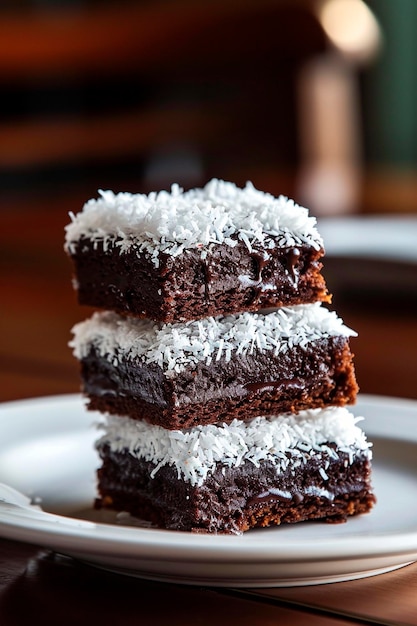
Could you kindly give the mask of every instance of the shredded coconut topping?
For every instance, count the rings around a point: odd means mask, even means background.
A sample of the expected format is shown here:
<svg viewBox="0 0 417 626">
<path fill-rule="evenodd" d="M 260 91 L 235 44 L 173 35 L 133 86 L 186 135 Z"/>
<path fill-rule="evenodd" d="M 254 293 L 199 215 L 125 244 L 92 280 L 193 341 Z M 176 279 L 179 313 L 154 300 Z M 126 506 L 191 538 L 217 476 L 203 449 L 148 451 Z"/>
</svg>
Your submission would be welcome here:
<svg viewBox="0 0 417 626">
<path fill-rule="evenodd" d="M 337 459 L 340 452 L 349 453 L 349 463 L 353 462 L 355 454 L 359 451 L 371 459 L 371 445 L 357 423 L 363 417 L 356 417 L 344 407 L 331 407 L 324 409 L 314 409 L 303 411 L 296 415 L 282 415 L 274 417 L 257 417 L 247 423 L 236 419 L 230 424 L 199 426 L 186 430 L 168 430 L 156 425 L 119 416 L 106 416 L 106 423 L 100 426 L 106 432 L 97 443 L 98 447 L 108 444 L 114 452 L 128 452 L 135 457 L 151 462 L 155 465 L 152 474 L 153 478 L 162 466 L 169 465 L 176 468 L 179 477 L 194 485 L 201 485 L 209 474 L 220 464 L 224 467 L 236 467 L 247 461 L 258 467 L 261 461 L 269 461 L 275 465 L 278 473 L 304 464 L 313 456 L 324 454 Z M 328 444 L 336 444 L 336 450 Z"/>
<path fill-rule="evenodd" d="M 73 339 L 70 343 L 75 357 L 81 360 L 87 356 L 93 346 L 101 356 L 112 362 L 121 359 L 131 360 L 138 359 L 148 363 L 157 363 L 168 376 L 196 366 L 198 362 L 205 361 L 208 365 L 213 360 L 223 359 L 228 363 L 234 354 L 251 354 L 255 349 L 271 351 L 276 355 L 298 345 L 305 347 L 312 341 L 331 336 L 356 336 L 355 332 L 344 325 L 342 320 L 319 303 L 280 308 L 268 314 L 246 313 L 179 323 L 158 324 L 148 319 L 125 318 L 113 312 L 97 312 L 90 318 L 72 327 Z"/>
<path fill-rule="evenodd" d="M 122 254 L 132 248 L 149 254 L 155 266 L 159 266 L 159 252 L 163 252 L 175 256 L 190 248 L 205 249 L 213 244 L 224 244 L 235 246 L 240 238 L 251 250 L 254 243 L 262 244 L 271 236 L 277 237 L 279 246 L 292 246 L 307 243 L 317 249 L 323 247 L 323 242 L 316 228 L 316 219 L 308 215 L 309 211 L 283 196 L 276 197 L 256 189 L 249 181 L 243 189 L 230 182 L 213 179 L 205 187 L 185 191 L 176 184 L 172 185 L 171 192 L 163 191 L 146 194 L 115 193 L 111 191 L 99 191 L 100 197 L 88 201 L 78 215 L 70 214 L 71 223 L 66 226 L 65 248 L 70 254 L 75 252 L 77 242 L 84 237 L 96 244 L 101 241 L 105 249 L 114 243 Z"/>
</svg>

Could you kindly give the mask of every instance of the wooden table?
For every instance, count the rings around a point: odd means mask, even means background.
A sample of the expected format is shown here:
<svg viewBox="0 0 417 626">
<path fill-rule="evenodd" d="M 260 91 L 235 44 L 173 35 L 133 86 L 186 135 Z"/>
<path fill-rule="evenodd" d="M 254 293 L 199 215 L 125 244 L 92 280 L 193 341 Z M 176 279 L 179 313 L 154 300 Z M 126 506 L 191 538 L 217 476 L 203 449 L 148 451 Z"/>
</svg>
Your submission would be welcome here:
<svg viewBox="0 0 417 626">
<path fill-rule="evenodd" d="M 317 586 L 281 589 L 222 589 L 191 587 L 158 583 L 106 573 L 37 547 L 0 539 L 0 625 L 7 626 L 26 624 L 30 620 L 43 625 L 125 624 L 228 625 L 232 624 L 265 626 L 278 623 L 323 626 L 371 623 L 417 625 L 417 563 L 376 577 L 356 581 Z M 0 215 L 0 249 L 2 257 L 1 296 L 0 401 L 60 393 L 77 392 L 79 388 L 78 368 L 67 346 L 71 325 L 89 315 L 89 309 L 78 307 L 71 286 L 71 269 L 62 249 L 63 231 L 69 210 L 78 211 L 83 198 L 73 197 L 24 201 L 4 206 Z M 360 332 L 353 344 L 356 355 L 357 374 L 362 392 L 417 398 L 416 376 L 417 356 L 416 292 L 405 293 L 398 304 L 391 280 L 384 293 L 346 292 L 343 285 L 338 283 L 338 260 L 329 260 L 329 277 L 335 292 L 334 307 L 347 323 Z"/>
</svg>

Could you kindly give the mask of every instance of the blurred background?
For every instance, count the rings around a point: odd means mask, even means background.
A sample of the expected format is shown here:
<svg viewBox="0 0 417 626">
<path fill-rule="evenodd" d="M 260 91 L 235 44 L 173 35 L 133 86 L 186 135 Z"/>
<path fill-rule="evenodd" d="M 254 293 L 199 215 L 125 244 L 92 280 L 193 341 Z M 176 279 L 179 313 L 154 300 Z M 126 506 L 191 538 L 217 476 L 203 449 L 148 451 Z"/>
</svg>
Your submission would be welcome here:
<svg viewBox="0 0 417 626">
<path fill-rule="evenodd" d="M 90 197 L 101 187 L 146 191 L 179 182 L 187 187 L 216 176 L 242 183 L 249 179 L 262 188 L 294 197 L 319 213 L 417 211 L 416 171 L 417 167 L 417 3 L 413 0 L 256 0 L 215 0 L 207 1 L 182 0 L 2 0 L 0 11 L 0 190 L 2 206 L 19 193 L 46 194 L 78 189 Z"/>
<path fill-rule="evenodd" d="M 0 5 L 0 242 L 3 296 L 0 371 L 3 376 L 1 399 L 78 389 L 78 374 L 66 347 L 72 322 L 89 314 L 77 306 L 71 287 L 71 269 L 61 247 L 69 210 L 76 212 L 99 188 L 137 192 L 169 187 L 175 181 L 186 187 L 203 184 L 213 176 L 244 184 L 248 179 L 263 190 L 290 196 L 321 218 L 406 218 L 414 227 L 417 214 L 417 13 L 416 0 L 209 0 L 3 0 Z M 365 365 L 365 348 L 358 343 L 358 376 L 369 374 L 364 390 L 417 396 L 399 371 L 397 385 L 391 388 L 389 366 L 395 349 L 410 373 L 417 364 L 403 354 L 415 329 L 416 263 L 373 267 L 372 262 L 356 264 L 337 253 L 325 261 L 336 309 L 369 338 L 376 355 L 373 364 Z M 383 318 L 388 294 L 375 296 L 361 318 L 350 306 L 365 295 L 351 292 L 358 280 L 364 287 L 385 285 L 391 291 L 398 283 L 408 299 L 397 322 Z M 375 320 L 375 310 L 381 311 L 382 322 L 404 334 L 392 341 L 389 354 L 383 353 L 382 329 Z"/>
</svg>

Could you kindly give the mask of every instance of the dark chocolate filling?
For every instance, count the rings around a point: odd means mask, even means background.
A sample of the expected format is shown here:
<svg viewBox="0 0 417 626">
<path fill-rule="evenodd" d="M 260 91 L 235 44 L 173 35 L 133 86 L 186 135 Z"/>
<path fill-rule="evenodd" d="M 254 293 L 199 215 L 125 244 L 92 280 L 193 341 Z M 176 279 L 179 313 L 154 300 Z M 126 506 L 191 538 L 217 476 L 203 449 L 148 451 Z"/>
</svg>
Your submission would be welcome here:
<svg viewBox="0 0 417 626">
<path fill-rule="evenodd" d="M 162 321 L 177 321 L 243 311 L 254 311 L 263 308 L 317 301 L 329 301 L 324 280 L 320 273 L 323 250 L 317 250 L 306 244 L 295 247 L 256 247 L 250 252 L 241 240 L 234 246 L 214 244 L 210 247 L 205 258 L 201 258 L 201 251 L 197 249 L 187 249 L 177 257 L 161 252 L 159 256 L 159 268 L 155 268 L 147 252 L 139 252 L 135 247 L 121 254 L 116 240 L 104 251 L 102 242 L 93 242 L 83 237 L 75 246 L 75 253 L 71 255 L 75 268 L 79 302 L 85 304 Z"/>
<path fill-rule="evenodd" d="M 299 466 L 279 473 L 271 462 L 261 462 L 258 468 L 248 461 L 236 468 L 219 465 L 201 486 L 194 486 L 178 477 L 176 468 L 163 465 L 151 479 L 150 474 L 155 467 L 152 463 L 133 457 L 130 453 L 112 452 L 107 444 L 99 450 L 104 463 L 98 471 L 98 487 L 101 498 L 96 505 L 127 511 L 135 516 L 149 520 L 162 527 L 178 530 L 237 533 L 256 527 L 303 521 L 311 519 L 324 519 L 328 521 L 344 521 L 348 515 L 367 512 L 375 501 L 370 484 L 370 462 L 361 451 L 356 451 L 353 463 L 349 464 L 349 453 L 339 451 L 337 460 L 325 453 L 318 453 Z M 327 478 L 321 476 L 320 469 L 325 466 Z"/>
<path fill-rule="evenodd" d="M 352 360 L 348 339 L 340 336 L 315 340 L 306 348 L 299 346 L 276 356 L 270 351 L 259 351 L 246 355 L 235 355 L 227 364 L 223 358 L 208 365 L 201 363 L 196 367 L 167 378 L 156 364 L 146 364 L 138 360 L 124 360 L 120 355 L 117 359 L 117 365 L 100 356 L 94 348 L 82 362 L 82 377 L 84 391 L 90 399 L 90 408 L 121 415 L 127 415 L 134 419 L 144 419 L 168 428 L 186 428 L 198 423 L 229 422 L 235 418 L 247 419 L 260 415 L 269 415 L 331 405 L 342 405 L 353 402 L 357 391 Z"/>
</svg>

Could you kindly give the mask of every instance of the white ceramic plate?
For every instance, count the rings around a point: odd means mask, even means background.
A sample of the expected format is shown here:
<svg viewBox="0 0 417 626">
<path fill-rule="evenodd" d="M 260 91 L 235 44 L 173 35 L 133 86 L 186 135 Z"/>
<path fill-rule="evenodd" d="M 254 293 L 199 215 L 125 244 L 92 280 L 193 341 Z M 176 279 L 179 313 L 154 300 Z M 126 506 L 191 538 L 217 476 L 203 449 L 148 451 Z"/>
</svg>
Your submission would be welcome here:
<svg viewBox="0 0 417 626">
<path fill-rule="evenodd" d="M 417 263 L 417 217 L 397 217 L 366 216 L 356 217 L 346 217 L 322 218 L 318 219 L 318 229 L 323 238 L 327 256 L 357 257 L 379 259 L 403 262 Z"/>
<path fill-rule="evenodd" d="M 417 560 L 417 401 L 361 396 L 353 412 L 367 416 L 363 426 L 374 442 L 374 486 L 379 501 L 370 514 L 350 519 L 346 524 L 307 523 L 250 531 L 241 536 L 203 535 L 121 525 L 112 514 L 107 519 L 91 509 L 95 493 L 95 472 L 98 462 L 93 446 L 97 434 L 91 425 L 99 417 L 86 411 L 80 396 L 60 396 L 3 404 L 0 409 L 0 498 L 0 535 L 5 537 L 34 543 L 109 569 L 157 580 L 221 586 L 291 586 L 353 579 L 388 571 Z M 11 487 L 32 498 L 39 498 L 44 512 L 29 504 L 27 498 L 14 493 Z"/>
</svg>

